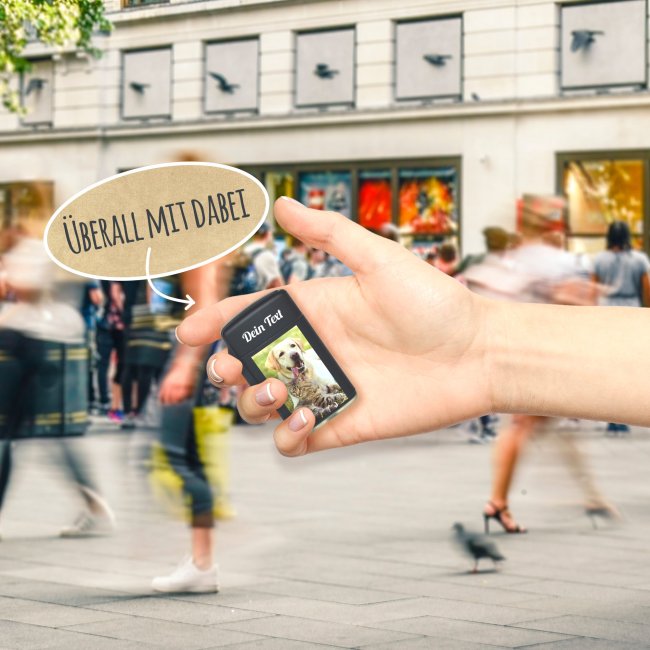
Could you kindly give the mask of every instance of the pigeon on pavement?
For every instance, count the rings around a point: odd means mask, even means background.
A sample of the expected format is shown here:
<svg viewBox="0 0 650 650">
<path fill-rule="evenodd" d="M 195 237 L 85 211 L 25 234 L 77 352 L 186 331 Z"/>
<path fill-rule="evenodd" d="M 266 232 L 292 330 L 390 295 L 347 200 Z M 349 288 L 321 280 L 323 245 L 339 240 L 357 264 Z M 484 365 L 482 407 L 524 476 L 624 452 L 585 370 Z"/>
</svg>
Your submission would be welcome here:
<svg viewBox="0 0 650 650">
<path fill-rule="evenodd" d="M 474 561 L 474 565 L 472 570 L 473 574 L 478 572 L 478 562 L 483 558 L 487 558 L 492 560 L 495 566 L 499 562 L 506 559 L 499 551 L 494 543 L 482 535 L 475 533 L 467 532 L 462 524 L 456 522 L 453 527 L 455 534 L 455 540 L 464 553 L 471 557 Z"/>
</svg>

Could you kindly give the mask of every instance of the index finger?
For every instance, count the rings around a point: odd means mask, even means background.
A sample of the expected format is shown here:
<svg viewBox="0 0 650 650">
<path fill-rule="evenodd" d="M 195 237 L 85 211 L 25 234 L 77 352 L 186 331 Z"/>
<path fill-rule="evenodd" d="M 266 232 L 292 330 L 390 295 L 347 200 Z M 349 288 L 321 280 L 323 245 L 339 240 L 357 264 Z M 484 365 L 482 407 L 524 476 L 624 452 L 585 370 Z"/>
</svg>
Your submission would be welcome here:
<svg viewBox="0 0 650 650">
<path fill-rule="evenodd" d="M 284 196 L 275 201 L 274 214 L 277 220 L 286 231 L 294 235 L 305 244 L 325 251 L 341 261 L 357 275 L 371 272 L 395 254 L 396 249 L 404 250 L 402 246 L 373 233 L 338 212 L 316 210 L 308 208 L 294 199 Z"/>
</svg>

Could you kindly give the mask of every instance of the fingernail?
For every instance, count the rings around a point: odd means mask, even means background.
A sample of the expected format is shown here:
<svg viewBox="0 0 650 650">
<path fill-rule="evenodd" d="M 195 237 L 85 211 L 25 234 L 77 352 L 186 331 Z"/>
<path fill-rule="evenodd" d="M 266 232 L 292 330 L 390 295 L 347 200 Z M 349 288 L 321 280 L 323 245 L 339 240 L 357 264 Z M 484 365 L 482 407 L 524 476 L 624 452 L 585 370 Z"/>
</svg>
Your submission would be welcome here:
<svg viewBox="0 0 650 650">
<path fill-rule="evenodd" d="M 181 339 L 178 332 L 179 328 L 180 327 L 176 327 L 174 332 L 175 336 L 175 337 L 180 344 L 184 344 L 184 343 Z"/>
<path fill-rule="evenodd" d="M 280 198 L 292 203 L 299 205 L 303 207 L 304 207 L 302 203 L 291 197 L 285 196 L 284 195 L 280 197 Z"/>
<path fill-rule="evenodd" d="M 210 363 L 208 367 L 208 378 L 215 383 L 221 383 L 225 380 L 215 371 L 216 359 L 213 359 Z"/>
<path fill-rule="evenodd" d="M 295 432 L 299 431 L 305 427 L 309 423 L 304 413 L 304 409 L 300 409 L 293 415 L 291 417 L 288 422 L 288 426 L 290 430 Z"/>
<path fill-rule="evenodd" d="M 271 388 L 270 382 L 267 382 L 255 392 L 255 399 L 258 404 L 262 406 L 266 406 L 271 404 L 275 402 L 275 398 L 272 393 Z"/>
</svg>

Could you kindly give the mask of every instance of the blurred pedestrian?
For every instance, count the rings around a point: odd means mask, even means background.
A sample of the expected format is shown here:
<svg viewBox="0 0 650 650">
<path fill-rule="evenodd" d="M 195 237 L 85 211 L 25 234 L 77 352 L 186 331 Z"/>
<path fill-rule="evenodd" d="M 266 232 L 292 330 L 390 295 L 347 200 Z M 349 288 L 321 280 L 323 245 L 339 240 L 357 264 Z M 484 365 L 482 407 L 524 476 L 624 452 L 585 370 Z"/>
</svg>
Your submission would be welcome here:
<svg viewBox="0 0 650 650">
<path fill-rule="evenodd" d="M 598 291 L 585 275 L 579 260 L 573 255 L 559 247 L 563 240 L 559 229 L 561 225 L 555 212 L 532 212 L 525 212 L 522 227 L 523 240 L 520 246 L 506 255 L 488 255 L 482 264 L 471 267 L 465 275 L 469 280 L 469 286 L 486 296 L 509 301 L 582 305 L 595 304 Z M 489 521 L 494 520 L 508 533 L 526 533 L 526 529 L 517 523 L 510 512 L 508 499 L 516 468 L 525 445 L 532 436 L 552 429 L 555 423 L 544 417 L 520 414 L 514 414 L 510 423 L 497 437 L 493 457 L 493 475 L 491 495 L 484 507 L 483 513 L 486 533 L 489 529 Z M 585 510 L 588 515 L 610 516 L 616 513 L 597 489 L 586 462 L 569 431 L 563 431 L 562 450 L 566 461 L 584 490 Z"/>
<path fill-rule="evenodd" d="M 96 280 L 90 280 L 84 285 L 81 308 L 81 314 L 85 324 L 88 353 L 88 404 L 89 412 L 99 413 L 99 406 L 97 396 L 97 361 L 98 361 L 96 336 L 97 318 L 98 313 L 103 301 L 103 296 L 100 283 Z"/>
<path fill-rule="evenodd" d="M 125 359 L 122 379 L 122 392 L 125 416 L 121 425 L 121 429 L 134 429 L 143 423 L 141 419 L 152 387 L 159 378 L 166 363 L 172 347 L 169 335 L 173 320 L 172 307 L 175 303 L 165 300 L 153 292 L 146 281 L 129 282 L 125 292 L 125 313 L 130 314 L 126 321 Z M 161 292 L 167 295 L 176 295 L 174 278 L 154 279 L 153 281 Z"/>
<path fill-rule="evenodd" d="M 121 282 L 102 280 L 101 285 L 104 297 L 103 305 L 97 321 L 97 347 L 98 357 L 97 374 L 100 402 L 100 413 L 106 415 L 112 420 L 119 423 L 124 417 L 123 408 L 121 382 L 124 365 L 125 341 L 125 331 L 124 310 L 125 298 Z M 110 392 L 108 375 L 111 367 L 113 367 Z"/>
<path fill-rule="evenodd" d="M 437 256 L 433 263 L 436 268 L 446 274 L 451 276 L 455 275 L 456 269 L 458 263 L 457 258 L 457 251 L 455 246 L 451 243 L 446 242 L 439 247 Z"/>
<path fill-rule="evenodd" d="M 251 243 L 244 247 L 244 253 L 248 256 L 253 267 L 257 278 L 257 285 L 256 290 L 260 290 L 276 288 L 283 285 L 283 280 L 279 265 L 273 247 L 273 237 L 271 229 L 267 223 L 263 223 L 262 225 L 254 235 Z"/>
<path fill-rule="evenodd" d="M 35 409 L 43 406 L 43 395 L 39 394 L 38 386 L 63 387 L 48 393 L 58 401 L 46 403 L 48 414 L 61 420 L 61 434 L 65 435 L 65 426 L 68 414 L 66 404 L 57 399 L 65 389 L 64 351 L 69 346 L 85 346 L 84 324 L 77 310 L 63 303 L 53 301 L 50 296 L 53 289 L 53 265 L 47 256 L 41 240 L 22 236 L 4 256 L 8 291 L 12 297 L 12 302 L 0 315 L 0 358 L 11 368 L 0 373 L 0 509 L 3 503 L 12 473 L 14 441 L 22 435 L 24 427 L 32 424 L 38 414 Z M 66 537 L 77 537 L 113 531 L 114 516 L 107 502 L 102 498 L 75 447 L 59 439 L 65 470 L 76 487 L 84 503 L 84 508 L 73 524 L 62 529 L 60 535 Z M 85 386 L 84 393 L 78 397 L 86 408 Z"/>
<path fill-rule="evenodd" d="M 169 464 L 181 481 L 185 503 L 189 506 L 190 529 L 190 556 L 181 562 L 171 574 L 154 578 L 151 587 L 158 592 L 216 592 L 218 588 L 218 573 L 214 558 L 214 495 L 208 477 L 205 458 L 201 453 L 193 409 L 202 403 L 206 362 L 212 346 L 188 347 L 172 334 L 173 348 L 159 387 L 160 419 L 159 441 Z M 190 295 L 195 300 L 197 308 L 207 307 L 228 296 L 231 280 L 232 260 L 224 258 L 183 273 L 175 284 L 176 290 L 180 296 Z M 250 263 L 254 264 L 258 282 L 258 290 L 282 285 L 281 276 L 275 255 L 269 248 L 273 236 L 266 222 L 255 235 L 251 244 L 244 249 Z M 201 161 L 192 151 L 180 155 L 178 160 L 182 162 Z M 176 310 L 173 314 L 178 323 L 187 315 L 185 311 Z M 212 376 L 218 383 L 219 376 Z"/>
<path fill-rule="evenodd" d="M 304 243 L 297 239 L 292 238 L 291 244 L 288 248 L 289 252 L 285 257 L 283 264 L 281 266 L 281 271 L 284 279 L 287 284 L 303 281 L 310 279 L 314 276 L 314 270 L 308 258 L 308 249 Z"/>
<path fill-rule="evenodd" d="M 204 461 L 199 452 L 193 411 L 201 394 L 206 359 L 209 354 L 209 347 L 191 348 L 177 342 L 168 367 L 161 381 L 159 396 L 161 406 L 160 443 L 171 468 L 181 480 L 183 492 L 190 511 L 191 541 L 191 555 L 169 575 L 155 578 L 152 584 L 154 590 L 163 592 L 204 591 L 217 591 L 217 568 L 214 562 L 214 496 L 206 472 Z M 222 260 L 184 273 L 180 276 L 179 295 L 191 295 L 199 307 L 209 306 L 227 295 L 223 288 L 223 273 L 226 264 Z"/>
<path fill-rule="evenodd" d="M 650 307 L 650 263 L 646 254 L 639 251 L 632 250 L 629 225 L 623 221 L 614 221 L 609 226 L 607 234 L 607 250 L 598 254 L 594 261 L 593 280 L 608 287 L 600 299 L 601 304 L 611 306 L 638 307 Z M 628 434 L 630 430 L 628 425 L 617 423 L 607 423 L 607 433 L 616 435 L 620 433 Z"/>
</svg>

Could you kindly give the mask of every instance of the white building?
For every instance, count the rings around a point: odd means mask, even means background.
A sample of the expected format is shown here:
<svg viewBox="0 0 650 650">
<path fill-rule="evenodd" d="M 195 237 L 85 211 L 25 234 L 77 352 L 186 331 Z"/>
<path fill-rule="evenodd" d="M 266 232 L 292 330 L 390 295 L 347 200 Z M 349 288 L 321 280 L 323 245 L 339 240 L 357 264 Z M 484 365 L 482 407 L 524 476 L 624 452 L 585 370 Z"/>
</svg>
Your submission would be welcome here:
<svg viewBox="0 0 650 650">
<path fill-rule="evenodd" d="M 244 167 L 263 177 L 271 193 L 288 192 L 313 205 L 330 204 L 371 226 L 390 218 L 424 242 L 457 229 L 464 252 L 482 250 L 481 230 L 487 225 L 515 226 L 516 200 L 524 193 L 547 195 L 569 193 L 569 244 L 576 249 L 600 249 L 607 220 L 626 217 L 646 250 L 650 242 L 648 187 L 650 180 L 650 95 L 648 91 L 648 17 L 646 0 L 583 2 L 538 0 L 216 0 L 125 3 L 106 1 L 113 34 L 95 38 L 104 56 L 90 61 L 71 52 L 56 55 L 35 46 L 30 51 L 35 67 L 22 81 L 23 102 L 32 110 L 25 119 L 0 112 L 0 176 L 5 224 L 19 207 L 29 182 L 52 183 L 55 206 L 87 185 L 125 169 L 169 160 L 180 151 L 196 151 L 209 159 Z"/>
</svg>

